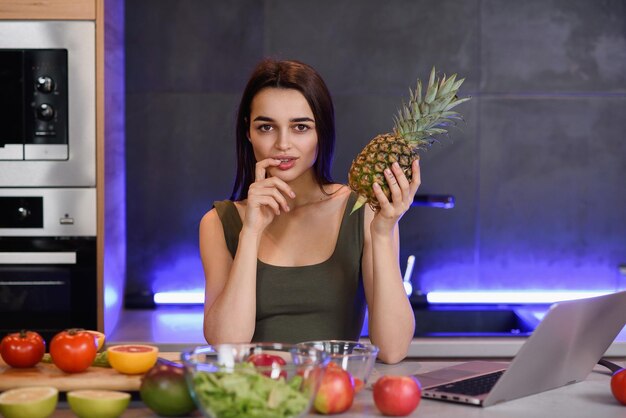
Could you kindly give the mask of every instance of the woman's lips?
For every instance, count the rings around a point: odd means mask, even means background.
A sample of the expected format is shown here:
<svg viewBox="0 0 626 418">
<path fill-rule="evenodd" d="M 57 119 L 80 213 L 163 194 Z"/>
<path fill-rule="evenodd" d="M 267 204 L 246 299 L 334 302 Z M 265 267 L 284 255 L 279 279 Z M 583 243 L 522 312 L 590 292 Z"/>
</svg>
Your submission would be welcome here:
<svg viewBox="0 0 626 418">
<path fill-rule="evenodd" d="M 290 158 L 292 157 L 288 158 L 276 158 L 276 159 L 281 161 L 277 168 L 284 171 L 290 169 L 294 166 L 296 162 L 296 158 Z"/>
</svg>

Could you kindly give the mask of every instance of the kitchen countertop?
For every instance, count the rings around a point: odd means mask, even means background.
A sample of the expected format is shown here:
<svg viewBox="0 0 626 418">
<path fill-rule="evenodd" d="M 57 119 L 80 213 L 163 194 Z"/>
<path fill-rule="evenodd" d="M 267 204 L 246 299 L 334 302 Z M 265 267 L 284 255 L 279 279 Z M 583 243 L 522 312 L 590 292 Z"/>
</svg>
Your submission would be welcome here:
<svg viewBox="0 0 626 418">
<path fill-rule="evenodd" d="M 501 417 L 512 418 L 541 418 L 566 416 L 570 418 L 583 417 L 623 418 L 626 414 L 626 408 L 615 401 L 610 391 L 610 373 L 604 368 L 598 365 L 585 381 L 527 397 L 485 408 L 466 405 L 460 405 L 427 399 L 423 399 L 418 407 L 410 416 L 414 417 L 463 418 L 497 418 Z M 372 382 L 380 375 L 391 374 L 408 374 L 428 371 L 453 364 L 455 362 L 425 361 L 405 361 L 395 365 L 377 364 L 369 382 Z M 366 388 L 358 394 L 350 410 L 338 416 L 349 418 L 381 416 L 373 402 L 371 389 Z M 138 401 L 133 401 L 127 411 L 123 414 L 121 418 L 151 418 L 156 416 Z M 65 418 L 74 416 L 63 401 L 51 418 Z M 321 415 L 309 414 L 306 417 L 318 417 Z M 619 365 L 624 365 L 623 358 Z"/>
<path fill-rule="evenodd" d="M 202 345 L 206 345 L 202 331 L 203 312 L 201 307 L 164 307 L 151 310 L 127 310 L 123 312 L 121 319 L 115 331 L 106 337 L 109 345 L 129 342 L 142 342 L 159 346 L 162 351 L 180 351 Z M 408 358 L 429 359 L 500 358 L 513 358 L 527 337 L 506 337 L 502 336 L 494 337 L 451 337 L 414 338 L 408 352 Z M 626 357 L 626 327 L 617 337 L 606 353 L 606 357 Z"/>
</svg>

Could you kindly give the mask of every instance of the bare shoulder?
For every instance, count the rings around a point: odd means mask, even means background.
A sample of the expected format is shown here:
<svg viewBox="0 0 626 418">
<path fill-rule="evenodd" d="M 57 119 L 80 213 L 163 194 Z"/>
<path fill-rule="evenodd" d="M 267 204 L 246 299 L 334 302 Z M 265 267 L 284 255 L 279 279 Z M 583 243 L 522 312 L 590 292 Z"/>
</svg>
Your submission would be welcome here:
<svg viewBox="0 0 626 418">
<path fill-rule="evenodd" d="M 216 209 L 214 208 L 205 213 L 199 224 L 200 244 L 202 248 L 212 243 L 218 242 L 215 239 L 207 240 L 206 237 L 222 237 L 221 241 L 225 241 L 223 228 L 221 220 Z"/>
<path fill-rule="evenodd" d="M 324 186 L 324 189 L 327 194 L 329 200 L 338 200 L 343 202 L 348 199 L 351 193 L 351 189 L 347 185 L 334 183 Z"/>
<path fill-rule="evenodd" d="M 201 229 L 212 228 L 216 226 L 221 224 L 217 211 L 214 207 L 212 209 L 205 213 L 201 219 L 200 223 L 200 227 Z"/>
<path fill-rule="evenodd" d="M 227 248 L 223 226 L 216 209 L 214 208 L 205 213 L 201 220 L 199 227 L 199 244 L 201 256 L 203 260 L 203 263 L 207 263 L 210 259 L 215 260 L 221 257 L 229 254 Z"/>
</svg>

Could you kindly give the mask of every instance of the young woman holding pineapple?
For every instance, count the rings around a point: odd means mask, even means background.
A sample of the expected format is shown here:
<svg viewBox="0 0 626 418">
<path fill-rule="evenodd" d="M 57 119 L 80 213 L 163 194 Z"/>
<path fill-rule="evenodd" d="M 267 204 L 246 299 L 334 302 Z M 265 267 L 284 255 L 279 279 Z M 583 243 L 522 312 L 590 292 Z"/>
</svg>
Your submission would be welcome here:
<svg viewBox="0 0 626 418">
<path fill-rule="evenodd" d="M 325 83 L 314 69 L 300 62 L 265 60 L 256 67 L 244 91 L 237 120 L 237 144 L 238 166 L 233 195 L 229 201 L 217 202 L 200 223 L 200 249 L 206 278 L 204 328 L 205 339 L 210 343 L 261 341 L 293 342 L 332 339 L 359 339 L 367 301 L 369 316 L 369 337 L 379 348 L 379 359 L 389 363 L 398 362 L 405 357 L 414 332 L 414 316 L 403 286 L 399 263 L 399 244 L 398 221 L 409 208 L 420 183 L 418 159 L 411 163 L 410 181 L 396 162 L 384 171 L 385 193 L 377 183 L 372 189 L 380 207 L 364 206 L 350 214 L 358 196 L 345 185 L 333 183 L 330 176 L 330 165 L 335 141 L 333 105 Z"/>
</svg>

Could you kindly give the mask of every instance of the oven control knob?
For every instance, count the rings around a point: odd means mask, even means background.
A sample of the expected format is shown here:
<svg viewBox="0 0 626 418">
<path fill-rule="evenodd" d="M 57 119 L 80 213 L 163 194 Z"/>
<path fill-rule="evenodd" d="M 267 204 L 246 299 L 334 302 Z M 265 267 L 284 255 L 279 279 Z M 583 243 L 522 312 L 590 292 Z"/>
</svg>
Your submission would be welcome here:
<svg viewBox="0 0 626 418">
<path fill-rule="evenodd" d="M 37 108 L 37 117 L 42 120 L 47 121 L 52 120 L 55 115 L 55 111 L 54 109 L 51 105 L 44 103 Z"/>
<path fill-rule="evenodd" d="M 37 90 L 44 93 L 50 93 L 54 90 L 55 86 L 54 80 L 50 77 L 46 76 L 41 76 L 37 78 L 36 85 Z"/>
<path fill-rule="evenodd" d="M 31 213 L 29 209 L 24 207 L 20 207 L 17 209 L 18 213 L 18 218 L 21 220 L 25 219 L 30 216 Z"/>
</svg>

